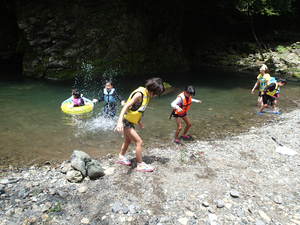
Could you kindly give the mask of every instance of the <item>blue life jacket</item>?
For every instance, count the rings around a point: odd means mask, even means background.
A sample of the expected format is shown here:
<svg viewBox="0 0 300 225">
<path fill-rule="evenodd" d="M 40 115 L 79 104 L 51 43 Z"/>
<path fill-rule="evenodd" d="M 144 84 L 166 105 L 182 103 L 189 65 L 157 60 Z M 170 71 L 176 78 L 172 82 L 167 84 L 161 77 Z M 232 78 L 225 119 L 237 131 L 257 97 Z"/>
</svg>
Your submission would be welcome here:
<svg viewBox="0 0 300 225">
<path fill-rule="evenodd" d="M 116 102 L 116 100 L 113 96 L 113 94 L 115 90 L 114 88 L 111 89 L 109 93 L 108 93 L 106 88 L 105 87 L 103 91 L 104 95 L 104 101 L 107 103 Z"/>
<path fill-rule="evenodd" d="M 276 83 L 277 81 L 275 77 L 270 77 L 270 83 L 274 83 L 272 82 Z"/>
</svg>

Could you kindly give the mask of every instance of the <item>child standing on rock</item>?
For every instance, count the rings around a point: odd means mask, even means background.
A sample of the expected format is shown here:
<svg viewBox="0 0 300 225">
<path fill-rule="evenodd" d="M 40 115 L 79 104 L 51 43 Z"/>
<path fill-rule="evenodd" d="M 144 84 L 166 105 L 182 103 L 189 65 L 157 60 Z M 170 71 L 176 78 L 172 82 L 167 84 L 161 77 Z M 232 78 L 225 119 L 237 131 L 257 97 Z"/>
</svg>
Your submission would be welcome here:
<svg viewBox="0 0 300 225">
<path fill-rule="evenodd" d="M 187 132 L 191 126 L 191 123 L 188 116 L 187 117 L 187 112 L 189 109 L 192 102 L 201 103 L 202 103 L 202 101 L 191 98 L 192 94 L 194 97 L 195 93 L 195 90 L 193 86 L 187 86 L 184 91 L 185 92 L 180 93 L 177 97 L 171 104 L 173 108 L 172 115 L 171 113 L 170 119 L 173 115 L 175 117 L 176 125 L 177 123 L 177 128 L 175 132 L 175 137 L 174 142 L 176 143 L 180 143 L 178 139 L 179 132 L 181 131 L 182 127 L 180 118 L 182 118 L 186 124 L 186 126 L 182 135 L 180 136 L 183 138 L 188 139 L 192 138 L 188 135 L 186 135 Z"/>
<path fill-rule="evenodd" d="M 143 142 L 138 134 L 135 129 L 135 125 L 138 124 L 141 130 L 143 126 L 141 119 L 141 117 L 145 110 L 148 104 L 150 97 L 160 96 L 165 90 L 162 80 L 159 78 L 151 78 L 146 81 L 145 87 L 140 87 L 132 92 L 129 97 L 125 105 L 121 111 L 118 122 L 117 126 L 115 129 L 120 135 L 123 131 L 124 137 L 124 143 L 122 144 L 117 163 L 127 165 L 131 165 L 131 162 L 124 156 L 131 142 L 135 142 L 136 146 L 137 171 L 150 172 L 154 170 L 154 167 L 151 166 L 142 161 L 142 146 Z"/>
</svg>

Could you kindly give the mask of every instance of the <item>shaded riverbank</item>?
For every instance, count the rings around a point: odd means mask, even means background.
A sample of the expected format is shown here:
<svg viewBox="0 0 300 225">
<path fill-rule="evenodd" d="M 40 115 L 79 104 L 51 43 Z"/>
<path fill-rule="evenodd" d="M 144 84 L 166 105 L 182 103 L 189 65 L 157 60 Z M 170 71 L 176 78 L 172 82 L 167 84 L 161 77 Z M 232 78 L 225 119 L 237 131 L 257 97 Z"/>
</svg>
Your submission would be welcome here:
<svg viewBox="0 0 300 225">
<path fill-rule="evenodd" d="M 85 178 L 81 184 L 68 183 L 65 174 L 61 173 L 59 165 L 49 165 L 41 167 L 33 167 L 20 169 L 14 168 L 1 172 L 1 206 L 0 218 L 1 224 L 21 223 L 62 224 L 223 224 L 253 224 L 257 225 L 268 224 L 300 224 L 300 208 L 299 204 L 300 194 L 299 178 L 300 162 L 299 155 L 294 156 L 282 155 L 275 151 L 278 146 L 271 138 L 272 137 L 284 145 L 300 153 L 299 132 L 300 112 L 298 100 L 296 109 L 273 118 L 267 114 L 263 115 L 266 124 L 258 128 L 252 127 L 248 131 L 234 137 L 228 137 L 222 140 L 188 142 L 183 145 L 176 145 L 172 147 L 153 147 L 145 149 L 143 153 L 143 160 L 157 168 L 151 173 L 143 173 L 135 171 L 136 161 L 134 152 L 128 152 L 127 157 L 132 161 L 132 166 L 116 164 L 116 154 L 97 158 L 101 164 L 106 174 L 102 179 L 92 180 Z"/>
</svg>

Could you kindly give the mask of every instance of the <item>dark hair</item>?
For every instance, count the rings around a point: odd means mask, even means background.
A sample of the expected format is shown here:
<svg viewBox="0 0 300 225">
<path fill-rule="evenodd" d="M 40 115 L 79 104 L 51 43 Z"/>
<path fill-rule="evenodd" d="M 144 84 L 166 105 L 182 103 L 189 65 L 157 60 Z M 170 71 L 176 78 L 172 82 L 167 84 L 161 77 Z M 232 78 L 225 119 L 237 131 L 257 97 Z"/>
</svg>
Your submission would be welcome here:
<svg viewBox="0 0 300 225">
<path fill-rule="evenodd" d="M 81 94 L 79 90 L 77 89 L 73 89 L 72 92 L 75 98 L 77 99 L 81 97 Z"/>
<path fill-rule="evenodd" d="M 110 85 L 114 85 L 113 84 L 111 80 L 107 80 L 105 81 L 105 85 L 108 83 L 110 83 Z"/>
<path fill-rule="evenodd" d="M 193 86 L 186 86 L 184 90 L 185 92 L 194 96 L 195 94 L 195 90 Z"/>
<path fill-rule="evenodd" d="M 279 78 L 277 82 L 280 82 L 286 84 L 287 83 L 286 79 L 283 78 Z"/>
<path fill-rule="evenodd" d="M 147 80 L 146 81 L 145 86 L 147 89 L 149 91 L 153 93 L 153 95 L 157 95 L 160 96 L 165 90 L 162 79 L 157 77 L 153 77 Z"/>
</svg>

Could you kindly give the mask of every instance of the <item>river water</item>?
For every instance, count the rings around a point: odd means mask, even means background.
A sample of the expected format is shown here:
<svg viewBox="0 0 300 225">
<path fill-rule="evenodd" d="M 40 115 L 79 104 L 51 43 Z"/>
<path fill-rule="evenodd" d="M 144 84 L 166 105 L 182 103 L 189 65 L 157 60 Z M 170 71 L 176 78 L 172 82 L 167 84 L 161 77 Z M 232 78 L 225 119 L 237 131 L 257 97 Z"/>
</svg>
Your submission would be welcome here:
<svg viewBox="0 0 300 225">
<path fill-rule="evenodd" d="M 123 140 L 123 136 L 113 131 L 117 122 L 117 116 L 112 120 L 103 119 L 103 103 L 96 103 L 94 109 L 91 113 L 74 116 L 63 113 L 60 108 L 61 103 L 70 96 L 72 88 L 76 87 L 82 90 L 85 97 L 90 99 L 99 98 L 104 85 L 102 80 L 94 80 L 87 77 L 70 82 L 15 78 L 9 79 L 9 74 L 4 74 L 5 80 L 0 80 L 0 90 L 1 94 L 0 103 L 0 151 L 1 155 L 0 166 L 23 166 L 37 164 L 42 164 L 46 162 L 59 163 L 69 158 L 74 149 L 81 150 L 94 157 L 118 153 Z M 257 126 L 278 116 L 268 112 L 261 116 L 257 115 L 257 102 L 258 88 L 254 95 L 250 94 L 258 73 L 224 69 L 203 69 L 198 72 L 163 74 L 156 74 L 173 87 L 160 97 L 151 98 L 143 119 L 144 128 L 140 130 L 137 125 L 136 129 L 144 142 L 144 148 L 160 146 L 160 147 L 176 145 L 172 142 L 176 126 L 174 118 L 169 121 L 169 116 L 172 110 L 170 104 L 187 85 L 194 85 L 196 92 L 194 98 L 202 100 L 202 104 L 193 103 L 188 113 L 192 124 L 188 134 L 192 136 L 194 140 L 208 140 L 230 136 L 249 130 L 253 126 Z M 297 106 L 295 102 L 300 99 L 300 83 L 289 79 L 287 85 L 282 87 L 278 106 L 281 112 L 285 113 Z M 144 85 L 146 79 L 153 77 L 148 75 L 127 77 L 121 76 L 114 79 L 116 91 L 126 100 L 133 89 Z M 132 144 L 128 150 L 132 150 L 136 147 Z M 121 109 L 118 103 L 117 115 Z"/>
</svg>

